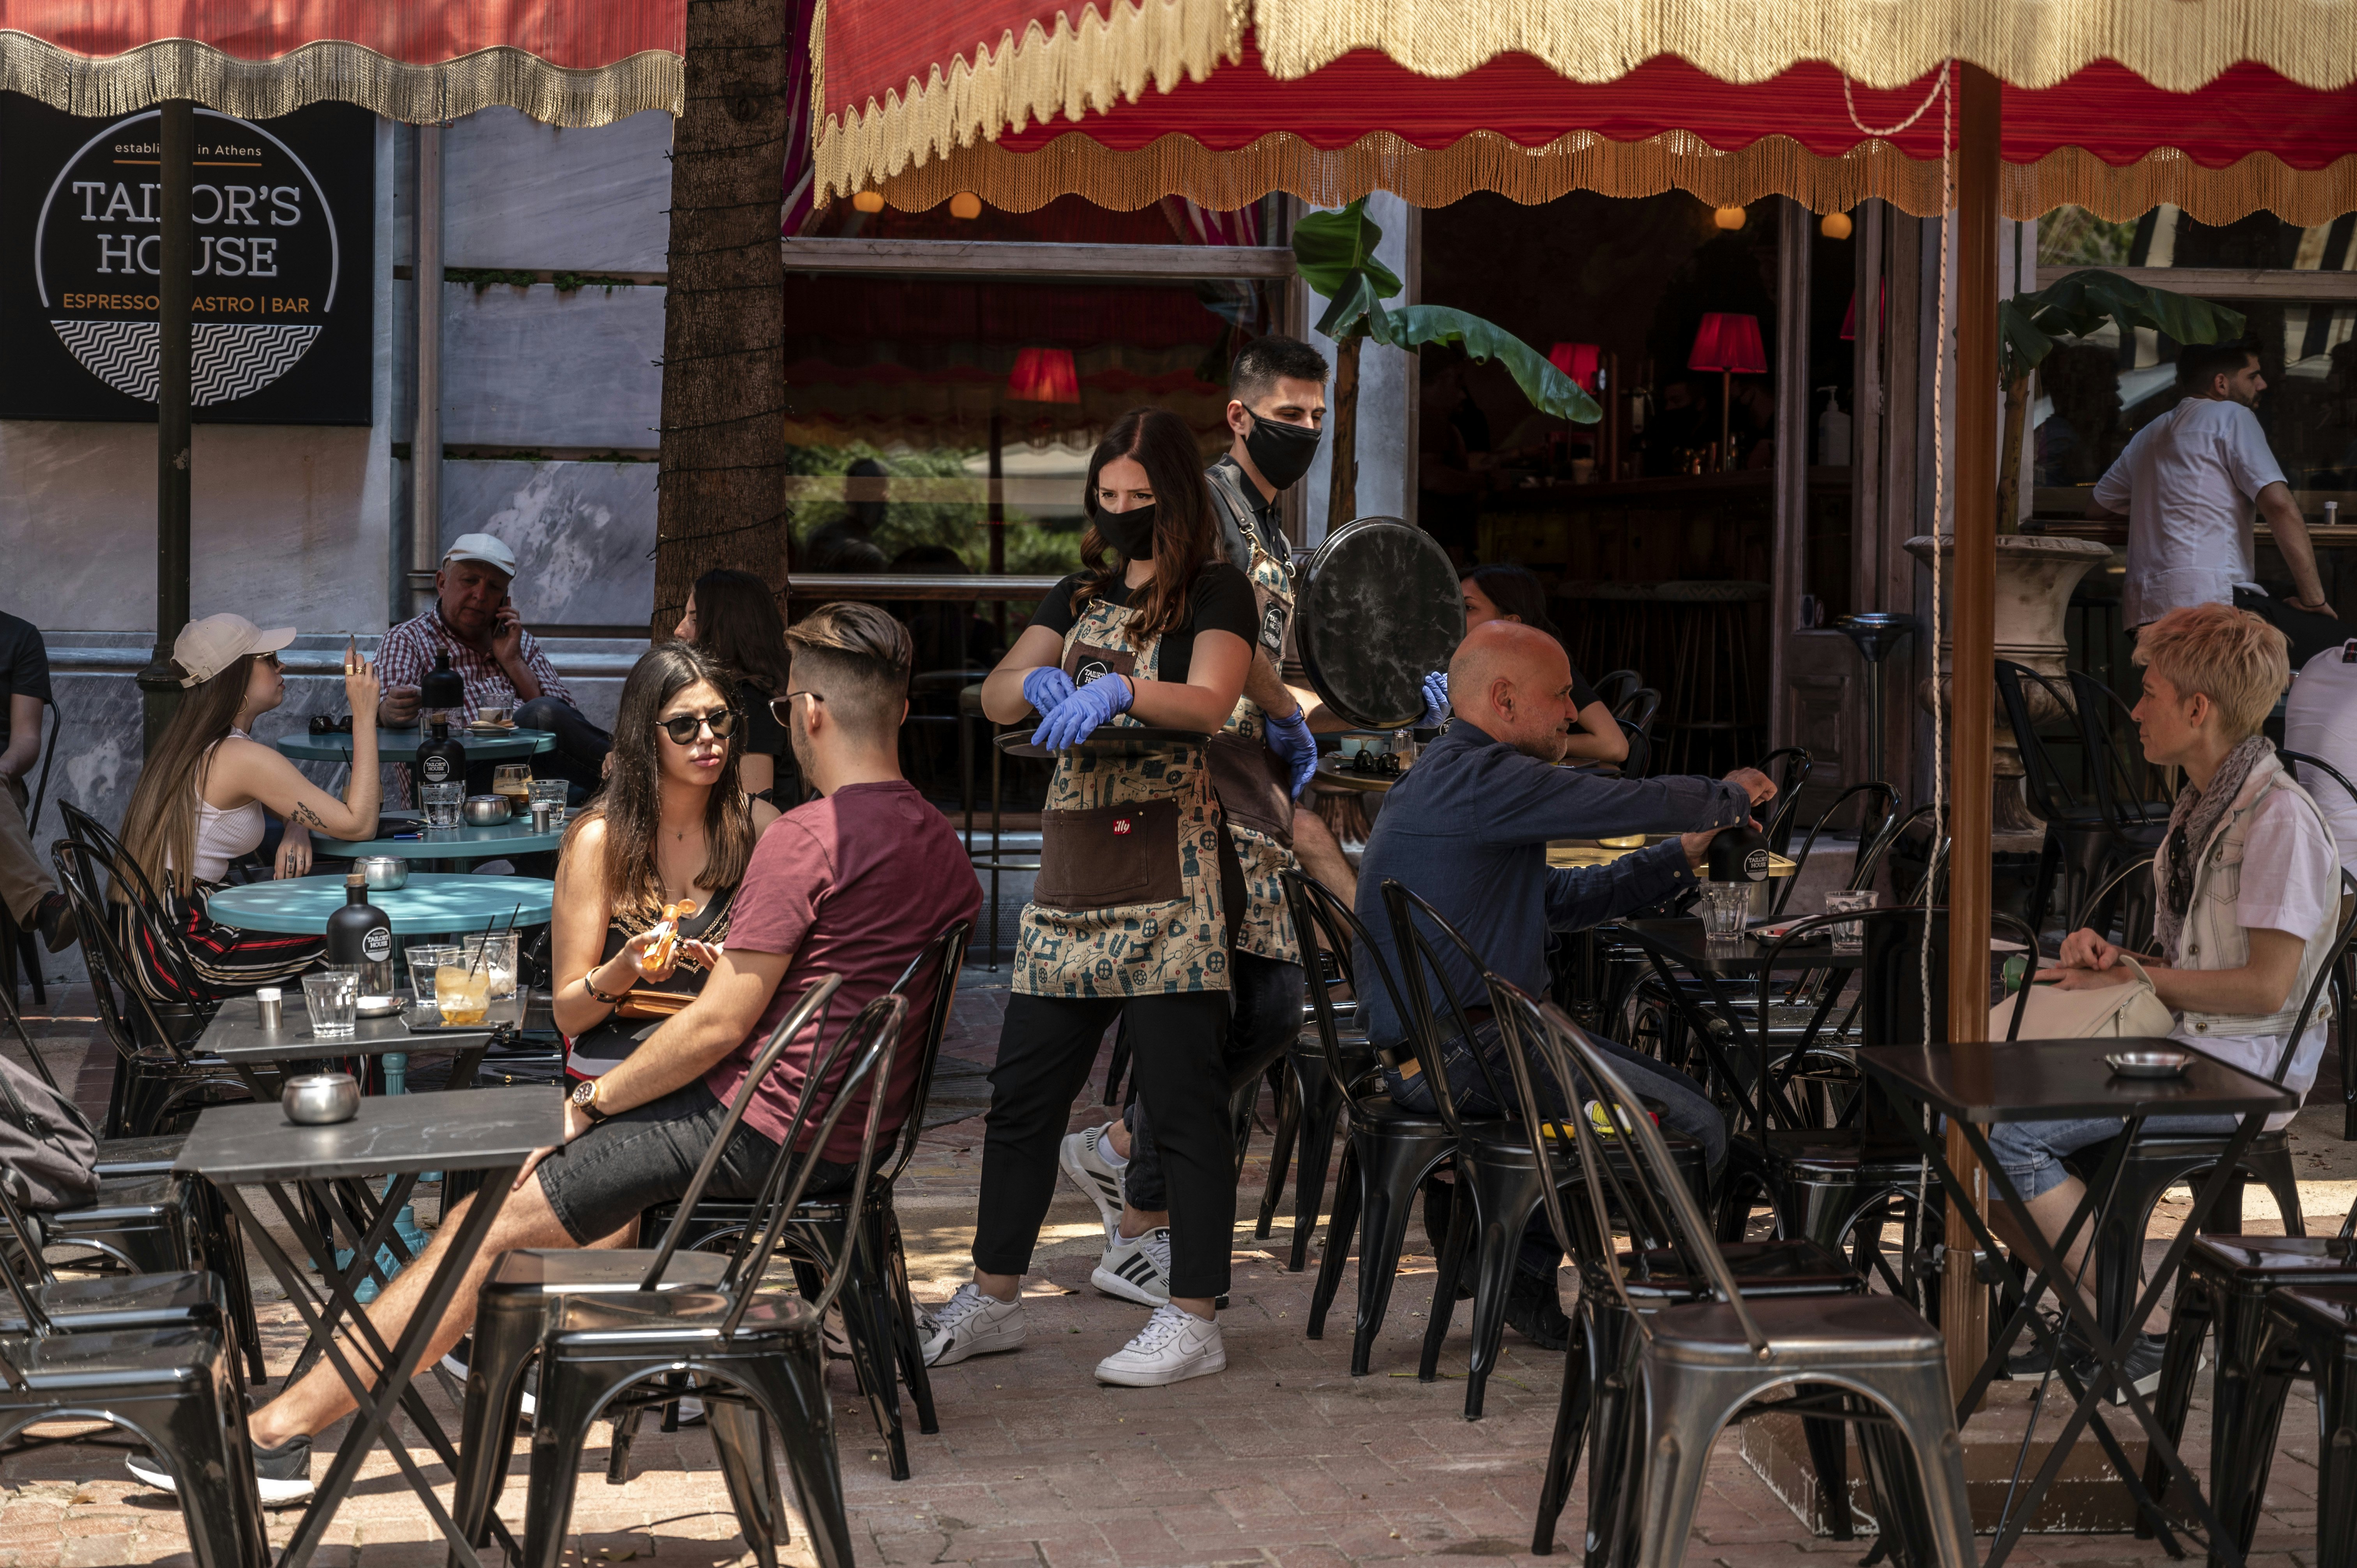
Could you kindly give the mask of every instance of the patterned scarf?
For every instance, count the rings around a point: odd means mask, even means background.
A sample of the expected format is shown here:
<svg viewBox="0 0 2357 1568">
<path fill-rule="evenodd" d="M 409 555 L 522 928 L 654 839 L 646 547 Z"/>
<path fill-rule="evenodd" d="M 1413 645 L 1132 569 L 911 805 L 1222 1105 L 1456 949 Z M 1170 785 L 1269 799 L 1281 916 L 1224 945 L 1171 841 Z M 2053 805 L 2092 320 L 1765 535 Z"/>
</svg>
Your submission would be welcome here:
<svg viewBox="0 0 2357 1568">
<path fill-rule="evenodd" d="M 2173 806 L 2167 842 L 2168 876 L 2156 911 L 2155 936 L 2170 964 L 2178 961 L 2179 941 L 2190 909 L 2199 858 L 2258 762 L 2274 755 L 2273 744 L 2263 736 L 2255 735 L 2243 741 L 2223 759 L 2208 788 L 2196 790 L 2189 781 Z"/>
</svg>

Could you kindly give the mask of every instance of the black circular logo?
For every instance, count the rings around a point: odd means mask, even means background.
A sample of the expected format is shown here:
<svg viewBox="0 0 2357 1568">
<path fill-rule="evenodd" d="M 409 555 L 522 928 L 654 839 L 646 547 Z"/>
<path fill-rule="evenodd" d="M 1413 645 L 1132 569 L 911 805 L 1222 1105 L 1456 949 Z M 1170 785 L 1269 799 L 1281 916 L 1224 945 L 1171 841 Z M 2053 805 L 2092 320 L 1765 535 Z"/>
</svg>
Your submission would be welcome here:
<svg viewBox="0 0 2357 1568">
<path fill-rule="evenodd" d="M 325 191 L 304 161 L 274 135 L 249 122 L 199 108 L 192 199 L 197 250 L 192 330 L 192 402 L 199 407 L 243 398 L 279 380 L 312 348 L 324 329 L 339 282 L 341 247 Z M 91 374 L 124 394 L 152 403 L 158 397 L 161 112 L 150 111 L 112 124 L 82 145 L 60 170 L 43 204 L 35 234 L 35 279 L 41 306 L 66 349 Z"/>
</svg>

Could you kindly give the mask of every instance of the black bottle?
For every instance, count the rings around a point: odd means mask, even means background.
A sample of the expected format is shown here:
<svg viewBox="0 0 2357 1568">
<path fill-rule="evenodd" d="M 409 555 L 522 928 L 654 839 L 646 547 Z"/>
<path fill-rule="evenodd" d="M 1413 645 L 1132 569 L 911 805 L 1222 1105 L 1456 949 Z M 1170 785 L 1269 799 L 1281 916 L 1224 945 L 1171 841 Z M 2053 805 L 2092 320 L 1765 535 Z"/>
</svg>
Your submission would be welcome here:
<svg viewBox="0 0 2357 1568">
<path fill-rule="evenodd" d="M 1770 873 L 1770 853 L 1765 836 L 1747 821 L 1724 830 L 1714 837 L 1707 851 L 1706 879 L 1715 883 L 1754 883 L 1765 880 Z"/>
<path fill-rule="evenodd" d="M 369 903 L 365 876 L 356 870 L 346 877 L 346 904 L 330 914 L 326 929 L 326 961 L 331 964 L 356 966 L 360 972 L 360 990 L 363 996 L 373 997 L 391 993 L 394 940 L 390 917 Z"/>
<path fill-rule="evenodd" d="M 422 710 L 429 714 L 438 710 L 460 710 L 466 702 L 465 682 L 452 670 L 448 652 L 443 651 L 436 654 L 435 669 L 423 679 L 420 690 L 420 705 Z"/>
<path fill-rule="evenodd" d="M 431 727 L 430 738 L 418 746 L 416 756 L 419 779 L 425 783 L 465 782 L 467 761 L 463 746 L 449 737 L 447 720 L 436 718 Z"/>
</svg>

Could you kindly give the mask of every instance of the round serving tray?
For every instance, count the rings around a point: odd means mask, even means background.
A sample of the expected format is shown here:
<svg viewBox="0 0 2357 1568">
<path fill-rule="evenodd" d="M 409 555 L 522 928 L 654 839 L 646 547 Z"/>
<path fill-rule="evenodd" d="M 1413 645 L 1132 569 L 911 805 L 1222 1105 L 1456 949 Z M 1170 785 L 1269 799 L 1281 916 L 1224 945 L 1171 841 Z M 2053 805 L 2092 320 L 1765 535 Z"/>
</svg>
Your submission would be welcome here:
<svg viewBox="0 0 2357 1568">
<path fill-rule="evenodd" d="M 1103 725 L 1077 745 L 1063 750 L 1096 756 L 1141 756 L 1183 745 L 1205 746 L 1211 737 L 1203 733 L 1146 725 Z M 1007 732 L 997 736 L 996 744 L 1005 755 L 1020 757 L 1050 759 L 1060 754 L 1031 743 L 1036 727 Z"/>
</svg>

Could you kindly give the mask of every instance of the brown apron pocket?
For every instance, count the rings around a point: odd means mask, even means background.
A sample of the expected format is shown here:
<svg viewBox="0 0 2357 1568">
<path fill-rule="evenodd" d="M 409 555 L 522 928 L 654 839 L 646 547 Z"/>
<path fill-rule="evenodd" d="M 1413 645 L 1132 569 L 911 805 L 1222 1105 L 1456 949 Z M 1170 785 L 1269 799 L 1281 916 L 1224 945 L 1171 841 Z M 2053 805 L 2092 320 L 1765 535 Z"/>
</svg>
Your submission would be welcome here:
<svg viewBox="0 0 2357 1568">
<path fill-rule="evenodd" d="M 1167 800 L 1094 809 L 1043 811 L 1041 865 L 1034 887 L 1034 901 L 1049 908 L 1087 909 L 1176 901 L 1186 897 L 1179 854 L 1178 802 Z"/>
<path fill-rule="evenodd" d="M 1286 848 L 1291 848 L 1291 801 L 1284 785 L 1271 772 L 1275 759 L 1262 740 L 1247 740 L 1227 730 L 1212 736 L 1209 756 L 1213 788 L 1226 820 L 1269 837 Z"/>
<path fill-rule="evenodd" d="M 1076 687 L 1087 685 L 1101 676 L 1109 673 L 1134 678 L 1136 666 L 1135 655 L 1126 650 L 1111 649 L 1075 639 L 1066 650 L 1062 662 L 1064 672 L 1074 681 Z"/>
</svg>

